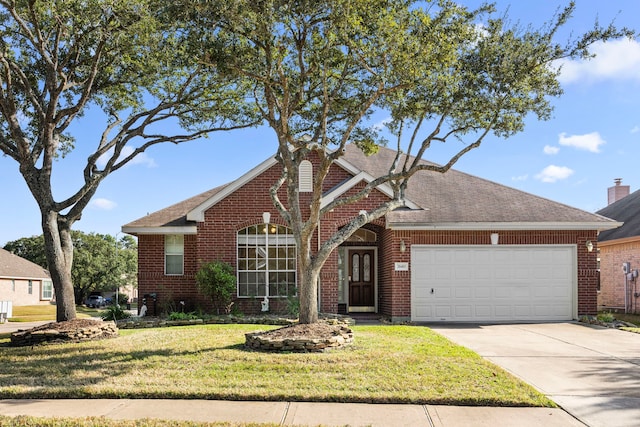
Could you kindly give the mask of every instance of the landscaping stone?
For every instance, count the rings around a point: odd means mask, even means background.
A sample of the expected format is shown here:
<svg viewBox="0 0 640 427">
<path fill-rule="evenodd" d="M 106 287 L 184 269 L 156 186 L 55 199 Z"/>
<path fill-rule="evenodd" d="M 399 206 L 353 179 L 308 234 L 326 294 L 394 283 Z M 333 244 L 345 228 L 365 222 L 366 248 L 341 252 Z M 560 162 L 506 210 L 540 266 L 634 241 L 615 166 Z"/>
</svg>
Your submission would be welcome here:
<svg viewBox="0 0 640 427">
<path fill-rule="evenodd" d="M 312 325 L 292 325 L 269 331 L 258 331 L 245 334 L 245 347 L 253 350 L 266 351 L 316 352 L 321 352 L 342 347 L 353 343 L 354 339 L 353 331 L 345 324 L 336 324 L 324 322 L 320 322 Z"/>
<path fill-rule="evenodd" d="M 76 319 L 68 322 L 54 322 L 31 329 L 25 330 L 20 330 L 11 334 L 10 341 L 12 346 L 30 346 L 48 343 L 78 342 L 110 338 L 118 335 L 118 329 L 115 323 L 111 321 L 107 322 L 95 320 L 83 319 Z"/>
</svg>

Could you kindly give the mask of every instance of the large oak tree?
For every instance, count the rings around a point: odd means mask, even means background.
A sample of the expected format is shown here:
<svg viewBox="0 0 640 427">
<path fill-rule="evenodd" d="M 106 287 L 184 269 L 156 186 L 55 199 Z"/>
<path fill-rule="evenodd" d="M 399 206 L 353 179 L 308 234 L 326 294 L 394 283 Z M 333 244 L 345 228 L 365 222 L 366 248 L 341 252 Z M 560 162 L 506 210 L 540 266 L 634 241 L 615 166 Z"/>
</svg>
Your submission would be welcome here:
<svg viewBox="0 0 640 427">
<path fill-rule="evenodd" d="M 632 35 L 631 31 L 599 26 L 596 22 L 589 32 L 558 44 L 557 31 L 568 23 L 575 6 L 571 2 L 540 29 L 511 25 L 505 15 L 498 15 L 491 4 L 474 11 L 449 0 L 415 2 L 410 0 L 232 0 L 186 0 L 175 7 L 182 8 L 184 18 L 190 21 L 209 63 L 234 78 L 246 79 L 253 87 L 253 101 L 262 118 L 278 138 L 277 159 L 282 166 L 282 176 L 271 188 L 272 201 L 294 234 L 298 250 L 300 322 L 312 323 L 318 320 L 317 289 L 320 270 L 332 252 L 360 227 L 404 205 L 404 193 L 410 178 L 423 169 L 446 173 L 462 155 L 478 147 L 489 134 L 507 138 L 523 130 L 526 116 L 549 119 L 552 109 L 550 99 L 562 95 L 557 61 L 568 58 L 587 58 L 589 45 L 597 41 Z M 356 194 L 321 205 L 323 183 L 333 163 L 342 156 L 345 145 L 352 142 L 371 154 L 383 142 L 368 119 L 374 111 L 386 111 L 398 156 L 385 175 L 377 177 Z M 381 183 L 389 184 L 395 193 L 388 201 L 351 219 L 348 224 L 318 245 L 312 243 L 323 215 L 336 208 L 363 199 Z M 314 173 L 311 209 L 301 205 L 298 190 L 299 164 L 313 152 L 321 160 Z M 452 141 L 458 144 L 449 161 L 439 166 L 420 161 L 431 144 Z"/>
<path fill-rule="evenodd" d="M 250 111 L 243 110 L 243 88 L 229 76 L 222 78 L 213 68 L 201 66 L 197 52 L 187 52 L 183 29 L 177 28 L 164 0 L 0 0 L 0 152 L 17 162 L 20 172 L 39 207 L 44 238 L 46 258 L 57 298 L 57 321 L 71 320 L 76 317 L 72 279 L 73 243 L 71 228 L 81 215 L 103 180 L 151 146 L 165 142 L 182 143 L 221 129 L 232 129 L 252 122 Z M 79 188 L 69 195 L 54 191 L 52 180 L 59 159 L 77 147 L 88 153 L 86 163 L 78 167 Z M 102 130 L 101 136 L 90 141 L 70 133 L 71 125 L 80 120 L 89 107 L 104 112 L 104 122 L 90 124 Z M 176 124 L 182 127 L 176 132 L 168 133 Z"/>
</svg>

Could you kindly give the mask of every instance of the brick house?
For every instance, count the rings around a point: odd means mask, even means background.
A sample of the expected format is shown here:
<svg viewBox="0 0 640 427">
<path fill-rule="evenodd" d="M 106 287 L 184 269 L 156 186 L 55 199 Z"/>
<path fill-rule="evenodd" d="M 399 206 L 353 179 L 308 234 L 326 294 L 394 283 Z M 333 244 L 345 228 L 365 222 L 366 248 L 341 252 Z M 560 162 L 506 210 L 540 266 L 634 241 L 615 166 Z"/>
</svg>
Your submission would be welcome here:
<svg viewBox="0 0 640 427">
<path fill-rule="evenodd" d="M 48 271 L 39 265 L 13 254 L 10 252 L 0 248 L 0 301 L 11 301 L 13 306 L 17 306 L 47 304 L 51 302 L 54 298 L 53 284 Z"/>
<path fill-rule="evenodd" d="M 621 180 L 617 179 L 614 186 L 608 189 L 610 204 L 605 208 L 601 209 L 597 213 L 624 223 L 621 227 L 601 232 L 598 238 L 599 242 L 600 272 L 600 291 L 598 297 L 598 306 L 600 310 L 640 313 L 640 285 L 634 271 L 640 270 L 640 205 L 640 190 L 629 194 L 629 186 L 621 185 Z M 628 264 L 628 274 L 624 271 L 622 266 Z"/>
<path fill-rule="evenodd" d="M 319 310 L 328 313 L 374 312 L 397 320 L 430 321 L 541 321 L 574 319 L 583 314 L 595 314 L 597 307 L 597 260 L 595 247 L 598 232 L 619 226 L 615 221 L 457 171 L 451 170 L 445 174 L 422 172 L 415 176 L 406 193 L 407 205 L 362 228 L 332 254 L 321 272 L 319 288 Z M 285 310 L 288 298 L 296 293 L 296 248 L 289 230 L 273 206 L 269 196 L 269 188 L 280 175 L 280 165 L 271 157 L 236 180 L 124 225 L 121 230 L 138 237 L 140 297 L 147 296 L 150 314 L 180 300 L 191 306 L 207 307 L 207 302 L 194 287 L 194 275 L 202 261 L 221 260 L 234 265 L 238 280 L 236 307 L 246 313 L 260 311 L 262 300 L 267 297 L 272 311 Z M 343 157 L 334 164 L 324 187 L 323 200 L 332 200 L 355 191 L 366 182 L 388 170 L 396 152 L 382 147 L 377 155 L 366 157 L 354 146 L 348 146 Z M 358 204 L 340 207 L 322 217 L 319 232 L 323 240 L 347 223 L 348 219 L 386 199 L 390 189 L 383 186 Z M 304 202 L 314 168 L 314 158 L 301 167 L 300 196 Z"/>
</svg>

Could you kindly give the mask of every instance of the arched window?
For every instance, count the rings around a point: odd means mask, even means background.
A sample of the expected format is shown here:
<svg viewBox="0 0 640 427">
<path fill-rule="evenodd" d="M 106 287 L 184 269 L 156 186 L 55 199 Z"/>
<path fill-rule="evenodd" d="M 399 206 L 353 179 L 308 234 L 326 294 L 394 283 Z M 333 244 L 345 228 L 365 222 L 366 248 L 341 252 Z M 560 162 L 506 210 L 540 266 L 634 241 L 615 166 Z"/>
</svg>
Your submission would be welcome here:
<svg viewBox="0 0 640 427">
<path fill-rule="evenodd" d="M 238 258 L 238 297 L 287 297 L 296 295 L 296 249 L 294 237 L 289 228 L 274 224 L 261 224 L 248 227 L 239 231 L 237 236 Z"/>
</svg>

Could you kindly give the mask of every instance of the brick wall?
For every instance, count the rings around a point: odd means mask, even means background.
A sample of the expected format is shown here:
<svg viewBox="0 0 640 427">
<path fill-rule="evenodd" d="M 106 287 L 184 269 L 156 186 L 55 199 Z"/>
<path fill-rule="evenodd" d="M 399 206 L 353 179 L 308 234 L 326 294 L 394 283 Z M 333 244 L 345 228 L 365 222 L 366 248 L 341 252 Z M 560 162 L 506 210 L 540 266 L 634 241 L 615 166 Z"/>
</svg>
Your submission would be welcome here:
<svg viewBox="0 0 640 427">
<path fill-rule="evenodd" d="M 604 242 L 600 245 L 600 291 L 598 295 L 598 306 L 600 310 L 624 311 L 625 303 L 625 287 L 628 291 L 628 303 L 633 313 L 640 313 L 640 298 L 636 298 L 633 294 L 640 291 L 640 284 L 635 281 L 630 281 L 625 285 L 625 277 L 622 270 L 622 264 L 625 262 L 630 262 L 632 270 L 636 269 L 640 269 L 640 238 L 629 241 L 616 243 Z"/>
<path fill-rule="evenodd" d="M 196 290 L 194 275 L 201 263 L 217 260 L 228 262 L 236 269 L 237 232 L 245 227 L 262 223 L 262 212 L 271 212 L 271 223 L 285 225 L 273 205 L 268 190 L 280 175 L 280 166 L 275 165 L 206 211 L 204 222 L 197 224 L 197 235 L 185 236 L 185 274 L 181 276 L 164 276 L 164 237 L 160 235 L 140 235 L 138 244 L 139 252 L 139 297 L 153 292 L 158 294 L 157 311 L 165 310 L 181 300 L 185 301 L 187 310 L 198 308 L 211 309 L 211 302 Z M 395 271 L 394 262 L 410 262 L 411 244 L 490 244 L 490 231 L 402 231 L 385 229 L 385 219 L 378 219 L 370 228 L 378 233 L 378 312 L 397 318 L 408 318 L 411 314 L 410 271 Z M 501 244 L 576 244 L 578 249 L 578 314 L 595 314 L 597 309 L 597 265 L 596 252 L 588 253 L 584 245 L 587 240 L 596 241 L 596 231 L 499 231 Z M 323 241 L 345 224 L 362 209 L 371 209 L 387 199 L 384 194 L 376 191 L 357 205 L 339 207 L 321 219 L 320 232 Z M 321 284 L 320 297 L 321 311 L 338 313 L 338 264 L 337 251 L 333 251 L 320 275 Z M 260 299 L 242 298 L 235 302 L 244 313 L 259 312 Z M 332 175 L 325 182 L 326 190 L 349 178 L 349 174 L 334 165 Z M 303 216 L 307 216 L 311 193 L 300 193 Z M 271 310 L 286 310 L 286 299 L 271 298 Z M 400 252 L 400 241 L 405 243 L 406 251 Z M 281 191 L 281 200 L 286 200 L 285 194 Z M 354 192 L 360 189 L 361 185 L 349 191 Z M 312 247 L 318 247 L 315 238 Z M 317 160 L 312 160 L 315 168 Z"/>
</svg>

